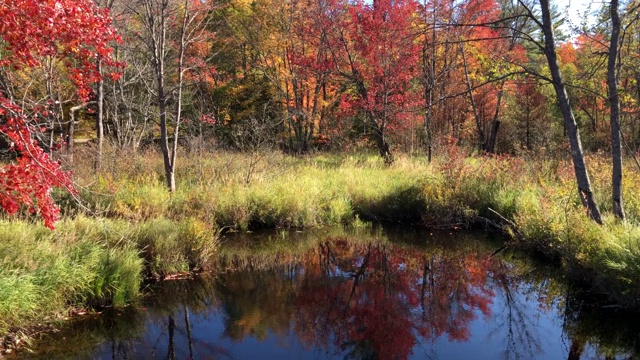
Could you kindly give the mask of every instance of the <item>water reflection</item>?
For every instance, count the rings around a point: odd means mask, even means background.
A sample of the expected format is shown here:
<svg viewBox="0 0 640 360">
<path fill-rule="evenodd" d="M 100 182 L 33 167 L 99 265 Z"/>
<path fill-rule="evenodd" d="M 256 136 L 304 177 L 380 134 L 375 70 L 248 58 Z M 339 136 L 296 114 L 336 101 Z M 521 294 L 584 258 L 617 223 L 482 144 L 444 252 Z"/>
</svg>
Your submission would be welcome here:
<svg viewBox="0 0 640 360">
<path fill-rule="evenodd" d="M 488 274 L 496 262 L 467 255 L 463 256 L 459 254 L 425 256 L 422 250 L 414 248 L 391 248 L 383 245 L 353 245 L 344 240 L 326 241 L 305 268 L 305 272 L 299 282 L 296 306 L 299 315 L 294 319 L 297 330 L 310 345 L 324 345 L 331 337 L 337 346 L 358 358 L 405 359 L 411 354 L 419 336 L 425 339 L 437 338 L 446 334 L 449 340 L 465 341 L 470 338 L 469 323 L 481 313 L 488 317 L 493 291 L 487 286 Z"/>
<path fill-rule="evenodd" d="M 153 295 L 143 305 L 78 322 L 36 344 L 36 357 L 125 359 L 154 358 L 179 359 L 417 359 L 450 359 L 621 358 L 638 354 L 638 325 L 623 325 L 631 319 L 627 313 L 622 320 L 612 308 L 605 317 L 585 305 L 586 301 L 550 276 L 548 269 L 508 252 L 491 257 L 494 248 L 475 238 L 463 239 L 446 234 L 439 241 L 429 240 L 429 246 L 390 242 L 378 233 L 361 239 L 339 236 L 316 238 L 303 244 L 298 241 L 256 246 L 249 251 L 243 247 L 228 247 L 218 261 L 219 270 L 216 277 L 165 283 L 153 290 Z"/>
</svg>

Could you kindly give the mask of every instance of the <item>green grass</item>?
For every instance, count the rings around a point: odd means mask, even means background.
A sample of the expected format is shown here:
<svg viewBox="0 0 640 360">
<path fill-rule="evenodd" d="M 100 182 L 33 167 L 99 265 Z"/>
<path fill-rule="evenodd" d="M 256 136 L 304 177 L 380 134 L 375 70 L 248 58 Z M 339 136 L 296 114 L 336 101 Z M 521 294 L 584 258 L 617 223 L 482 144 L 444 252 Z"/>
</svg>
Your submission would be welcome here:
<svg viewBox="0 0 640 360">
<path fill-rule="evenodd" d="M 115 219 L 78 217 L 60 220 L 55 231 L 50 231 L 42 226 L 24 221 L 10 221 L 0 220 L 0 334 L 25 325 L 66 317 L 72 309 L 83 309 L 110 306 L 120 307 L 137 300 L 141 294 L 143 282 L 146 276 L 161 277 L 174 273 L 205 268 L 213 256 L 217 243 L 217 233 L 211 231 L 198 220 L 186 218 L 177 223 L 163 218 L 136 223 Z"/>
<path fill-rule="evenodd" d="M 16 221 L 8 222 L 4 221 L 0 222 L 0 334 L 15 326 L 49 318 L 65 317 L 71 308 L 104 305 L 123 306 L 138 297 L 142 278 L 139 276 L 143 268 L 143 263 L 136 248 L 128 244 L 110 245 L 112 239 L 96 236 L 88 237 L 85 226 L 86 218 L 76 221 L 64 221 L 58 224 L 59 231 L 51 232 L 41 226 Z M 106 228 L 98 222 L 94 222 L 92 231 L 95 236 Z"/>
<path fill-rule="evenodd" d="M 217 246 L 217 233 L 209 228 L 199 220 L 190 218 L 177 222 L 162 218 L 158 218 L 143 223 L 139 228 L 136 242 L 146 260 L 147 270 L 150 276 L 158 278 L 171 274 L 206 268 L 214 253 Z"/>
</svg>

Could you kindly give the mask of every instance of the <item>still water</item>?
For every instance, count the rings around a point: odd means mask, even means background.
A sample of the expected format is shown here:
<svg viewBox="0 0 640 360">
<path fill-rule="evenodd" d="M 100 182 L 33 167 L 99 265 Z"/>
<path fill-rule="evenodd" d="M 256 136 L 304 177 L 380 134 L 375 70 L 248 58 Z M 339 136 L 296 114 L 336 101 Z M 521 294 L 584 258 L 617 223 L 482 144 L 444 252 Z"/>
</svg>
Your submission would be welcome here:
<svg viewBox="0 0 640 360">
<path fill-rule="evenodd" d="M 139 359 L 552 359 L 632 359 L 638 355 L 640 322 L 637 316 L 595 301 L 598 297 L 569 287 L 548 267 L 507 249 L 494 254 L 501 244 L 488 241 L 483 234 L 433 233 L 417 230 L 358 230 L 332 229 L 300 234 L 285 233 L 248 237 L 237 235 L 227 236 L 215 265 L 215 275 L 200 276 L 192 280 L 168 281 L 149 289 L 150 294 L 141 304 L 123 310 L 106 312 L 99 316 L 82 318 L 61 326 L 59 332 L 47 335 L 33 344 L 34 353 L 19 356 L 40 358 Z"/>
</svg>

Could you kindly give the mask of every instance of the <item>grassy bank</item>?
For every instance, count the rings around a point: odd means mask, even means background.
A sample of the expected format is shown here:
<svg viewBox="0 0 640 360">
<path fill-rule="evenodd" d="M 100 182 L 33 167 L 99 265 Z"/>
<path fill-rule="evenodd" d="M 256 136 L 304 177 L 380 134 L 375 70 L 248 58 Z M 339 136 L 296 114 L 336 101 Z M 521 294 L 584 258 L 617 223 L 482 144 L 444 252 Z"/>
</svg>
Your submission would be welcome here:
<svg viewBox="0 0 640 360">
<path fill-rule="evenodd" d="M 571 164 L 563 161 L 500 157 L 468 156 L 455 147 L 429 165 L 424 158 L 400 157 L 390 168 L 374 155 L 341 156 L 319 155 L 297 159 L 276 153 L 254 156 L 228 153 L 186 154 L 178 160 L 178 191 L 171 195 L 165 190 L 161 157 L 156 153 L 132 154 L 109 154 L 101 172 L 96 175 L 91 168 L 91 156 L 79 157 L 74 169 L 82 201 L 80 206 L 64 194 L 58 194 L 64 217 L 53 233 L 34 223 L 28 218 L 2 219 L 0 230 L 0 334 L 13 327 L 65 314 L 70 308 L 125 304 L 137 299 L 144 277 L 160 278 L 169 274 L 204 268 L 215 253 L 217 235 L 220 229 L 254 230 L 262 228 L 289 227 L 304 228 L 364 221 L 387 221 L 439 227 L 464 227 L 486 223 L 502 226 L 512 233 L 512 245 L 542 254 L 611 296 L 612 300 L 635 307 L 640 294 L 637 278 L 640 273 L 640 175 L 634 170 L 628 171 L 625 178 L 625 199 L 629 220 L 623 224 L 607 214 L 603 227 L 592 223 L 581 208 L 575 188 Z M 598 200 L 605 212 L 609 209 L 609 169 L 605 158 L 593 157 L 590 162 Z M 506 221 L 489 209 L 502 215 Z"/>
<path fill-rule="evenodd" d="M 40 225 L 22 221 L 0 221 L 0 334 L 28 325 L 51 320 L 63 319 L 77 311 L 107 306 L 123 306 L 136 300 L 141 293 L 144 280 L 149 277 L 158 278 L 171 274 L 199 269 L 205 266 L 216 246 L 216 234 L 208 232 L 197 220 L 187 219 L 177 222 L 162 218 L 135 223 L 119 219 L 77 217 L 62 219 L 54 233 Z"/>
</svg>

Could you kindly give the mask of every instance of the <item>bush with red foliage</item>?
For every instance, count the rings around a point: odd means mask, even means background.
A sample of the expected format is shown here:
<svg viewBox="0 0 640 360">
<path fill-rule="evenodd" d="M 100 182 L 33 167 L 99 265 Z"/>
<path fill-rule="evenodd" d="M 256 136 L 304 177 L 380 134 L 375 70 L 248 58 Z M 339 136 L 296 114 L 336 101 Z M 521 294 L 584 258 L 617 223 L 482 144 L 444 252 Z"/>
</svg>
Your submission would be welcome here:
<svg viewBox="0 0 640 360">
<path fill-rule="evenodd" d="M 76 86 L 78 101 L 85 102 L 91 95 L 91 85 L 100 79 L 101 75 L 96 65 L 99 61 L 108 67 L 118 65 L 111 57 L 110 43 L 119 39 L 111 25 L 111 20 L 107 11 L 99 8 L 92 0 L 5 0 L 0 3 L 0 46 L 4 50 L 0 57 L 0 67 L 15 70 L 37 67 L 45 56 L 60 60 L 67 69 L 68 79 Z M 62 188 L 71 192 L 75 191 L 69 174 L 62 170 L 59 163 L 55 161 L 38 145 L 33 135 L 39 129 L 34 119 L 26 114 L 12 99 L 7 88 L 0 86 L 0 136 L 9 143 L 10 148 L 17 156 L 15 161 L 0 165 L 0 207 L 10 214 L 15 213 L 22 209 L 41 216 L 46 226 L 52 229 L 60 211 L 51 197 L 53 188 Z"/>
</svg>

